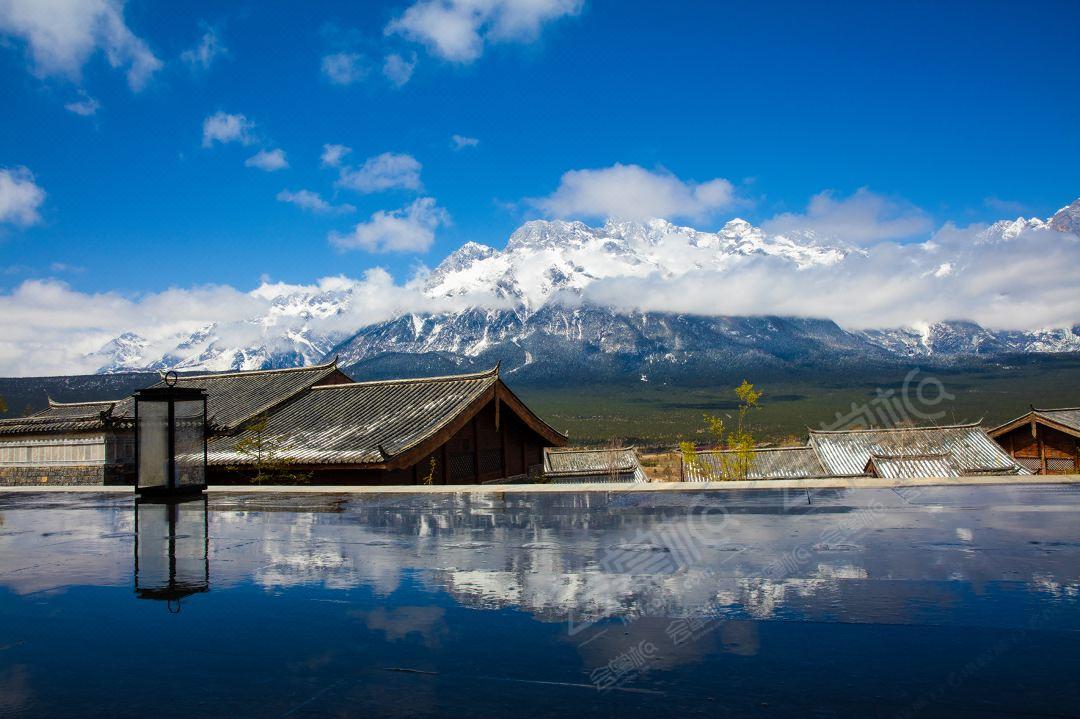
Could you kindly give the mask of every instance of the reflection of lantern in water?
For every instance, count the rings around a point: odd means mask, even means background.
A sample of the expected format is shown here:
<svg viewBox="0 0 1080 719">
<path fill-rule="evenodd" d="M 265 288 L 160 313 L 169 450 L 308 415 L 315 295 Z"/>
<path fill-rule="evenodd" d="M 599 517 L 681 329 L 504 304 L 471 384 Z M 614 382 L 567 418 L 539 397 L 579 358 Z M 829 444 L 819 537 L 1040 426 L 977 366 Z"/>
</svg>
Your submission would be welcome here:
<svg viewBox="0 0 1080 719">
<path fill-rule="evenodd" d="M 145 389 L 135 393 L 136 457 L 137 474 L 136 491 L 141 495 L 172 495 L 202 491 L 206 485 L 206 395 L 203 389 L 175 387 L 176 373 L 170 372 L 166 379 L 167 386 Z"/>
<path fill-rule="evenodd" d="M 180 598 L 209 590 L 208 533 L 207 503 L 204 497 L 188 501 L 153 501 L 142 498 L 136 500 L 135 539 L 135 591 L 140 598 L 168 601 L 171 612 L 174 604 L 178 612 Z"/>
</svg>

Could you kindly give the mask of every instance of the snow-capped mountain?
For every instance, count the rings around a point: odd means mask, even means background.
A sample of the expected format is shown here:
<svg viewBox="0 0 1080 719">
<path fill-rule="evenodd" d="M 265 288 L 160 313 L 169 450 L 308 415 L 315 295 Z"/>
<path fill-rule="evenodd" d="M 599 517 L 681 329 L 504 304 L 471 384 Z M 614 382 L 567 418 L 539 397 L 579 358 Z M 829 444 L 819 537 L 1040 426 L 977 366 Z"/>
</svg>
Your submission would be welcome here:
<svg viewBox="0 0 1080 719">
<path fill-rule="evenodd" d="M 488 295 L 508 300 L 528 312 L 534 311 L 560 292 L 579 293 L 593 281 L 615 277 L 644 277 L 655 274 L 669 279 L 692 271 L 724 271 L 740 258 L 755 255 L 780 257 L 798 267 L 837 264 L 853 249 L 819 242 L 811 232 L 797 235 L 771 235 L 745 221 L 736 218 L 713 234 L 655 219 L 646 223 L 610 221 L 601 228 L 592 228 L 580 222 L 552 221 L 530 221 L 514 232 L 502 251 L 470 241 L 443 261 L 428 277 L 424 291 L 432 297 Z"/>
<path fill-rule="evenodd" d="M 601 227 L 566 221 L 530 221 L 515 231 L 502 250 L 469 241 L 411 286 L 424 311 L 406 306 L 386 317 L 370 317 L 371 286 L 345 278 L 324 279 L 316 287 L 264 284 L 249 294 L 257 311 L 242 321 L 204 323 L 168 337 L 151 340 L 130 332 L 114 338 L 93 355 L 104 373 L 137 369 L 224 370 L 308 365 L 337 354 L 343 366 L 362 364 L 373 371 L 400 372 L 502 361 L 506 372 L 638 373 L 688 371 L 713 363 L 762 367 L 821 362 L 882 362 L 1039 352 L 1080 352 L 1080 326 L 1032 331 L 994 331 L 966 321 L 926 323 L 907 327 L 849 331 L 826 319 L 710 316 L 706 309 L 694 314 L 617 310 L 592 303 L 587 293 L 594 283 L 630 279 L 676 280 L 690 273 L 714 273 L 718 277 L 761 259 L 795 271 L 843 269 L 849 262 L 870 257 L 874 251 L 821 237 L 810 230 L 773 234 L 738 218 L 709 233 L 658 219 L 643 223 L 610 221 Z M 973 245 L 1001 246 L 1029 233 L 1080 234 L 1080 199 L 1046 220 L 1020 218 L 994 223 L 975 236 Z M 928 273 L 950 275 L 964 259 L 930 254 Z"/>
</svg>

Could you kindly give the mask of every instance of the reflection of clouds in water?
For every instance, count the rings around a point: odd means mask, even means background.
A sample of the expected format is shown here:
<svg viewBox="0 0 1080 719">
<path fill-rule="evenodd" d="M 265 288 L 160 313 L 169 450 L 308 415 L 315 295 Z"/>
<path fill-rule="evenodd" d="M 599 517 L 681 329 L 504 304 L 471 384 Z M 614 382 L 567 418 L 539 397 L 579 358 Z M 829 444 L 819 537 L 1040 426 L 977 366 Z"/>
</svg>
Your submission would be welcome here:
<svg viewBox="0 0 1080 719">
<path fill-rule="evenodd" d="M 0 533 L 0 585 L 18 594 L 58 589 L 73 585 L 122 586 L 131 583 L 134 533 L 134 502 L 129 498 L 99 500 L 95 495 L 10 494 L 2 497 L 2 511 L 5 521 Z"/>
<path fill-rule="evenodd" d="M 449 632 L 445 619 L 445 611 L 442 607 L 424 606 L 403 606 L 392 608 L 379 607 L 369 612 L 351 612 L 350 614 L 362 619 L 368 628 L 382 633 L 388 641 L 398 642 L 413 635 L 418 636 L 428 648 L 438 647 L 442 638 Z"/>
<path fill-rule="evenodd" d="M 31 689 L 26 667 L 21 665 L 14 665 L 0 670 L 0 713 L 7 715 L 19 715 L 29 712 L 32 708 L 33 693 Z"/>
<path fill-rule="evenodd" d="M 1075 510 L 1070 495 L 1031 494 L 1031 506 L 1024 506 L 1021 487 L 980 494 L 958 487 L 956 496 L 939 490 L 920 497 L 929 506 L 917 506 L 889 490 L 831 490 L 812 497 L 816 504 L 795 505 L 777 492 L 606 494 L 500 495 L 496 494 L 412 495 L 383 498 L 359 495 L 213 495 L 210 501 L 211 587 L 218 592 L 249 582 L 270 590 L 312 585 L 334 590 L 363 586 L 386 598 L 401 589 L 406 577 L 424 592 L 448 592 L 461 605 L 476 608 L 518 607 L 545 621 L 605 617 L 678 617 L 703 613 L 729 620 L 802 616 L 874 621 L 879 614 L 891 621 L 909 621 L 928 583 L 936 583 L 933 600 L 945 607 L 961 604 L 961 584 L 977 594 L 995 582 L 1023 583 L 1047 595 L 1075 600 L 1080 578 Z M 77 584 L 124 585 L 131 581 L 131 499 L 56 496 L 48 504 L 7 498 L 0 540 L 0 584 L 20 593 Z M 663 540 L 682 524 L 696 544 L 689 565 L 665 572 L 633 572 L 646 564 L 627 562 L 627 572 L 600 560 L 612 550 L 653 557 L 664 553 Z M 892 503 L 874 512 L 872 523 L 837 540 L 829 535 L 839 524 L 873 503 Z M 375 617 L 389 633 L 393 616 Z M 776 573 L 778 557 L 793 559 Z"/>
<path fill-rule="evenodd" d="M 1043 576 L 1036 574 L 1033 580 L 1033 588 L 1037 590 L 1045 593 L 1056 599 L 1073 599 L 1080 598 L 1080 582 L 1076 581 L 1067 583 L 1062 583 L 1049 576 Z"/>
</svg>

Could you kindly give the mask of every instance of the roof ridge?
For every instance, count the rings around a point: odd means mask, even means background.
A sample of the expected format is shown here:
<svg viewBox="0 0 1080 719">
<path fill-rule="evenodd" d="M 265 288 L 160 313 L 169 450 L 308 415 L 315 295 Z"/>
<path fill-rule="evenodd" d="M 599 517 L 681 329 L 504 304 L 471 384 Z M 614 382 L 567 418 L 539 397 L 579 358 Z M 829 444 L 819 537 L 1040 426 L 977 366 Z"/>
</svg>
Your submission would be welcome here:
<svg viewBox="0 0 1080 719">
<path fill-rule="evenodd" d="M 279 368 L 256 370 L 243 370 L 185 375 L 178 375 L 178 381 L 209 378 L 245 376 L 280 373 L 311 371 L 332 368 L 336 368 L 338 358 L 336 355 L 330 362 L 314 365 L 295 367 Z M 166 371 L 158 370 L 159 376 L 164 377 L 170 370 Z"/>
<path fill-rule="evenodd" d="M 579 448 L 557 447 L 546 447 L 545 451 L 552 454 L 570 452 L 578 453 L 589 452 L 606 452 L 615 451 L 636 450 L 636 444 L 631 446 L 612 448 Z"/>
<path fill-rule="evenodd" d="M 952 454 L 948 452 L 927 453 L 898 454 L 871 454 L 870 459 L 898 460 L 938 458 L 948 460 L 952 460 Z"/>
<path fill-rule="evenodd" d="M 813 450 L 813 446 L 809 445 L 780 447 L 767 447 L 753 448 L 753 452 L 779 451 L 802 450 Z M 740 450 L 726 449 L 707 449 L 703 450 L 698 450 L 695 454 L 718 453 L 724 453 L 737 452 Z"/>
<path fill-rule="evenodd" d="M 975 428 L 981 426 L 981 422 L 946 425 L 937 425 L 906 427 L 880 428 L 867 428 L 832 430 L 816 430 L 808 427 L 808 431 L 811 435 L 832 434 L 866 433 L 873 432 L 900 432 L 923 431 L 946 429 Z"/>
<path fill-rule="evenodd" d="M 1058 407 L 1056 408 L 1032 408 L 1031 412 L 1032 411 L 1037 412 L 1047 412 L 1070 411 L 1076 411 L 1080 410 L 1080 407 Z"/>
<path fill-rule="evenodd" d="M 101 400 L 74 402 L 58 402 L 47 396 L 48 402 L 50 407 L 65 407 L 87 405 L 118 404 L 128 398 L 115 399 L 113 400 Z"/>
<path fill-rule="evenodd" d="M 343 389 L 384 384 L 406 384 L 441 381 L 476 379 L 499 376 L 499 368 L 497 364 L 494 368 L 478 372 L 455 375 L 446 375 L 427 377 L 402 378 L 375 380 L 371 380 L 333 385 L 324 385 L 311 387 L 312 390 L 328 390 Z"/>
</svg>

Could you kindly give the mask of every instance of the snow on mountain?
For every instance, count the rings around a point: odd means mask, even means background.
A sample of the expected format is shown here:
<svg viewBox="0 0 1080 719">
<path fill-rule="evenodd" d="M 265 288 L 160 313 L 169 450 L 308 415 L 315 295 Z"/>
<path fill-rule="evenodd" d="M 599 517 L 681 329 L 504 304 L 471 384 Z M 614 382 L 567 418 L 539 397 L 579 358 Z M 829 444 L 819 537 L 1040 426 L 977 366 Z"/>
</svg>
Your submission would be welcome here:
<svg viewBox="0 0 1080 719">
<path fill-rule="evenodd" d="M 143 355 L 148 345 L 148 341 L 133 332 L 125 332 L 107 343 L 96 353 L 107 363 L 100 368 L 99 372 L 104 373 L 120 371 L 127 371 L 128 369 L 145 367 L 148 359 Z"/>
<path fill-rule="evenodd" d="M 514 232 L 502 250 L 469 241 L 416 283 L 419 294 L 433 309 L 424 313 L 403 310 L 387 321 L 375 321 L 364 312 L 370 299 L 359 282 L 345 278 L 323 279 L 315 286 L 264 284 L 249 294 L 264 304 L 265 312 L 241 322 L 207 323 L 174 336 L 152 341 L 128 331 L 107 343 L 93 355 L 104 373 L 137 369 L 224 370 L 271 368 L 313 364 L 339 352 L 342 365 L 372 361 L 381 356 L 455 356 L 468 359 L 503 358 L 508 369 L 527 367 L 547 355 L 598 362 L 600 357 L 632 357 L 643 369 L 657 363 L 692 363 L 703 357 L 788 362 L 836 353 L 877 359 L 993 355 L 1007 352 L 1080 352 L 1080 327 L 1023 332 L 989 331 L 971 322 L 941 322 L 913 327 L 846 332 L 827 320 L 722 317 L 694 318 L 662 313 L 620 313 L 600 307 L 580 306 L 580 296 L 591 283 L 610 278 L 675 278 L 694 271 L 725 272 L 755 257 L 771 257 L 798 269 L 840 265 L 853 255 L 869 256 L 866 249 L 831 243 L 808 230 L 771 234 L 738 218 L 711 233 L 662 221 L 608 223 L 596 228 L 577 221 L 529 221 Z M 994 223 L 977 236 L 976 243 L 1007 243 L 1028 232 L 1080 232 L 1080 199 L 1046 220 L 1020 218 Z M 941 258 L 937 276 L 956 270 L 949 258 Z"/>
<path fill-rule="evenodd" d="M 735 219 L 713 234 L 679 226 L 662 219 L 644 223 L 610 221 L 600 228 L 592 228 L 580 222 L 554 221 L 530 221 L 514 232 L 503 251 L 470 242 L 451 255 L 430 274 L 424 289 L 430 297 L 488 294 L 517 303 L 527 312 L 534 311 L 559 292 L 580 293 L 590 282 L 611 277 L 644 277 L 655 273 L 670 278 L 695 270 L 723 271 L 742 258 L 755 254 L 781 257 L 800 267 L 841 262 L 851 249 L 819 243 L 811 232 L 795 236 L 769 235 L 744 220 Z"/>
<path fill-rule="evenodd" d="M 1060 209 L 1047 223 L 1050 228 L 1059 232 L 1069 232 L 1075 234 L 1080 235 L 1080 200 L 1078 200 Z"/>
</svg>

